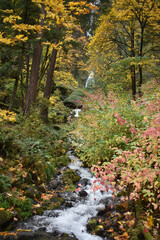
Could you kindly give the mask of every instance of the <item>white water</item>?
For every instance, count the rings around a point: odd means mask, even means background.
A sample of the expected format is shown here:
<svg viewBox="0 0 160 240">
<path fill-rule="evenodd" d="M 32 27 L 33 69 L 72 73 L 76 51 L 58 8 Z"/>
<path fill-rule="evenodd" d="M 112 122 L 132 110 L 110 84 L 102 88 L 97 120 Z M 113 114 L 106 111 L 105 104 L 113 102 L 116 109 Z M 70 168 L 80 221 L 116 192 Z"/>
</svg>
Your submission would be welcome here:
<svg viewBox="0 0 160 240">
<path fill-rule="evenodd" d="M 74 109 L 74 117 L 79 117 L 79 113 L 81 112 L 81 109 Z"/>
<path fill-rule="evenodd" d="M 95 84 L 94 75 L 94 71 L 91 71 L 91 72 L 86 81 L 85 88 L 89 87 L 90 85 L 94 85 Z"/>
<path fill-rule="evenodd" d="M 82 187 L 88 194 L 86 198 L 81 198 L 77 193 L 73 193 L 77 200 L 74 204 L 76 204 L 73 207 L 60 210 L 55 210 L 47 211 L 41 216 L 34 216 L 30 222 L 31 223 L 26 223 L 26 227 L 36 231 L 37 230 L 42 227 L 45 227 L 47 232 L 53 232 L 57 230 L 62 233 L 66 233 L 72 236 L 73 235 L 80 240 L 102 240 L 102 238 L 98 236 L 87 233 L 86 225 L 91 218 L 97 214 L 99 210 L 104 208 L 104 204 L 100 203 L 102 199 L 105 199 L 112 196 L 111 190 L 109 193 L 105 192 L 103 193 L 100 191 L 93 192 L 93 190 L 91 190 L 92 184 L 95 179 L 88 169 L 81 167 L 81 163 L 78 158 L 70 154 L 70 158 L 72 162 L 69 167 L 74 170 L 78 170 L 79 175 L 83 178 L 88 179 L 88 185 Z"/>
</svg>

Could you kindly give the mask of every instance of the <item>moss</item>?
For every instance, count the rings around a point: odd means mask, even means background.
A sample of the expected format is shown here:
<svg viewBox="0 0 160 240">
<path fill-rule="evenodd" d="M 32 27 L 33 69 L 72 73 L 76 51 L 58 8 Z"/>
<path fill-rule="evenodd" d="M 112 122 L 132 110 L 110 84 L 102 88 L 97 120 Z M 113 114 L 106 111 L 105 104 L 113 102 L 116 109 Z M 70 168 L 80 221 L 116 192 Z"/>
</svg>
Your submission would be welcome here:
<svg viewBox="0 0 160 240">
<path fill-rule="evenodd" d="M 101 235 L 101 234 L 104 230 L 104 226 L 102 225 L 97 225 L 95 229 L 95 234 L 97 235 Z"/>
<path fill-rule="evenodd" d="M 83 104 L 76 102 L 79 100 L 83 97 L 85 96 L 84 92 L 78 89 L 74 91 L 69 95 L 69 97 L 64 100 L 64 104 L 72 108 L 81 107 L 82 105 Z"/>
<path fill-rule="evenodd" d="M 13 218 L 13 213 L 3 210 L 4 211 L 0 211 L 0 229 L 4 229 L 12 222 Z"/>
<path fill-rule="evenodd" d="M 139 240 L 141 235 L 142 237 L 143 235 L 143 239 L 148 240 L 152 240 L 153 238 L 149 231 L 145 232 L 145 230 L 144 226 L 143 226 L 141 221 L 138 221 L 135 228 L 134 229 L 132 228 L 129 229 L 128 232 L 131 237 L 130 240 Z"/>
<path fill-rule="evenodd" d="M 91 219 L 88 224 L 88 228 L 92 231 L 96 229 L 97 224 L 97 220 L 95 219 Z"/>
<path fill-rule="evenodd" d="M 69 169 L 68 169 L 63 173 L 63 177 L 62 178 L 64 183 L 71 183 L 71 182 L 75 183 L 79 181 L 80 180 L 80 176 L 76 175 L 74 171 L 75 170 Z"/>
<path fill-rule="evenodd" d="M 57 196 L 55 196 L 51 199 L 50 200 L 50 201 L 45 202 L 43 205 L 43 209 L 46 210 L 53 210 L 59 208 L 65 201 L 65 199 Z"/>
<path fill-rule="evenodd" d="M 40 207 L 35 209 L 37 215 L 42 215 L 44 212 L 43 208 Z"/>
<path fill-rule="evenodd" d="M 70 160 L 68 156 L 66 155 L 62 155 L 64 156 L 57 157 L 56 160 L 55 166 L 58 168 L 65 166 L 67 166 L 69 164 Z"/>
</svg>

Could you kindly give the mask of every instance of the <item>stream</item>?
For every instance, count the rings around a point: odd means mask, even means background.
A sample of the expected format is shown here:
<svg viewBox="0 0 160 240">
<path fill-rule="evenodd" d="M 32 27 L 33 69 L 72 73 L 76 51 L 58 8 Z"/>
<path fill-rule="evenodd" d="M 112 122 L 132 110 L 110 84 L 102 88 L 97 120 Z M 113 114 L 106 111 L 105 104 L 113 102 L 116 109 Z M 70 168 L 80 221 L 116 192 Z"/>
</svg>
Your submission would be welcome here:
<svg viewBox="0 0 160 240">
<path fill-rule="evenodd" d="M 79 182 L 81 185 L 81 191 L 83 190 L 87 193 L 85 197 L 80 196 L 78 191 L 76 192 L 65 192 L 63 197 L 68 200 L 75 199 L 72 203 L 72 207 L 67 207 L 54 210 L 45 211 L 42 216 L 37 215 L 33 216 L 30 220 L 23 224 L 23 228 L 28 229 L 35 231 L 39 231 L 44 228 L 46 232 L 51 233 L 57 231 L 61 233 L 66 233 L 71 236 L 75 236 L 79 240 L 100 240 L 105 239 L 98 236 L 88 233 L 86 225 L 91 218 L 97 215 L 98 211 L 104 208 L 105 199 L 112 196 L 112 192 L 103 192 L 99 190 L 94 192 L 91 188 L 93 186 L 93 182 L 95 178 L 89 169 L 85 168 L 81 166 L 81 161 L 70 152 L 68 152 L 69 157 L 72 162 L 67 166 L 77 172 L 81 179 Z"/>
</svg>

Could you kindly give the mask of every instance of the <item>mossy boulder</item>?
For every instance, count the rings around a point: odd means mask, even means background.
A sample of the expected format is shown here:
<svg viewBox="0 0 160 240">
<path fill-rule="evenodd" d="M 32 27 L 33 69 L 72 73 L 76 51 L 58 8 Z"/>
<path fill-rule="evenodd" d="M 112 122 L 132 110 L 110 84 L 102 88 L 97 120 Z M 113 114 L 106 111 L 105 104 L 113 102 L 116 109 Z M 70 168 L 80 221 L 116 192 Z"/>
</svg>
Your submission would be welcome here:
<svg viewBox="0 0 160 240">
<path fill-rule="evenodd" d="M 80 176 L 79 176 L 76 174 L 75 173 L 73 169 L 67 169 L 63 174 L 62 178 L 64 183 L 67 183 L 65 184 L 70 183 L 72 183 L 70 182 L 74 183 L 78 182 L 80 180 Z"/>
<path fill-rule="evenodd" d="M 44 212 L 43 208 L 39 207 L 35 209 L 37 215 L 42 215 Z"/>
<path fill-rule="evenodd" d="M 87 230 L 91 232 L 94 231 L 97 225 L 97 220 L 95 219 L 91 219 L 87 225 Z"/>
<path fill-rule="evenodd" d="M 69 155 L 63 155 L 56 158 L 56 163 L 55 164 L 57 168 L 60 168 L 68 165 L 70 161 L 69 157 L 67 156 Z"/>
<path fill-rule="evenodd" d="M 65 105 L 73 109 L 78 107 L 79 108 L 83 107 L 82 106 L 82 103 L 79 102 L 81 98 L 85 96 L 84 92 L 81 90 L 78 89 L 74 91 L 69 95 L 69 97 L 64 100 L 64 105 Z"/>
<path fill-rule="evenodd" d="M 41 192 L 37 190 L 37 189 L 33 187 L 29 187 L 24 193 L 25 196 L 29 198 L 34 199 L 35 198 L 40 199 L 41 195 Z"/>
<path fill-rule="evenodd" d="M 49 200 L 51 201 L 44 202 L 42 206 L 43 210 L 53 210 L 59 208 L 65 201 L 65 199 L 61 197 L 55 196 L 51 199 Z"/>
<path fill-rule="evenodd" d="M 6 229 L 11 222 L 13 221 L 14 214 L 5 210 L 1 210 L 3 211 L 0 211 L 0 230 Z"/>
</svg>

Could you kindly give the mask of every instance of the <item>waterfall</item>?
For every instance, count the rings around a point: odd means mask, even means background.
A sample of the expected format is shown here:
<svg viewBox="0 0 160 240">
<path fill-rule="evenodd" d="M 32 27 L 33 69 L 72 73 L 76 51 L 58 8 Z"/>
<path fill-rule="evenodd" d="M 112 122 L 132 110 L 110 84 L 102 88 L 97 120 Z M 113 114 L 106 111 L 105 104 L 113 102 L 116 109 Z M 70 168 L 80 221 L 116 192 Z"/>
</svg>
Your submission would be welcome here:
<svg viewBox="0 0 160 240">
<path fill-rule="evenodd" d="M 95 84 L 94 75 L 94 71 L 91 71 L 91 72 L 88 77 L 86 81 L 85 88 L 87 88 L 93 86 Z"/>
</svg>

